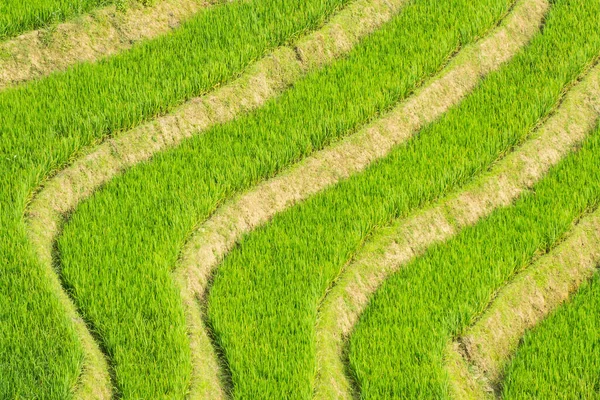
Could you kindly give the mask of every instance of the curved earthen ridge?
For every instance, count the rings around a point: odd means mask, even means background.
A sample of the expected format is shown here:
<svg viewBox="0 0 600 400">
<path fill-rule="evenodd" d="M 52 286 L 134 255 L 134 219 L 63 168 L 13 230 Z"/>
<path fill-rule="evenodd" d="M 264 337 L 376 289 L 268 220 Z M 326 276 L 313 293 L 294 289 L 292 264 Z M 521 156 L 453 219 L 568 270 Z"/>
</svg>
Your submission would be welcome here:
<svg viewBox="0 0 600 400">
<path fill-rule="evenodd" d="M 225 255 L 244 234 L 265 223 L 276 214 L 316 193 L 365 168 L 374 161 L 386 155 L 398 144 L 408 139 L 422 127 L 436 119 L 470 92 L 484 75 L 498 68 L 520 50 L 538 30 L 549 4 L 544 0 L 522 0 L 504 23 L 487 38 L 460 53 L 443 72 L 414 96 L 394 109 L 391 113 L 367 128 L 331 147 L 316 153 L 283 174 L 265 182 L 225 204 L 209 219 L 198 228 L 184 248 L 176 273 L 176 279 L 184 289 L 183 295 L 190 308 L 195 309 L 194 331 L 199 336 L 191 339 L 198 347 L 208 351 L 211 347 L 206 328 L 202 326 L 201 307 L 209 279 L 214 270 Z M 339 357 L 335 352 L 333 365 L 322 357 L 328 352 L 322 348 L 320 342 L 318 350 L 319 375 L 317 379 L 316 398 L 343 397 L 348 393 L 343 367 L 337 369 Z"/>
<path fill-rule="evenodd" d="M 390 274 L 425 252 L 431 245 L 450 239 L 465 227 L 473 225 L 499 207 L 507 206 L 542 178 L 548 170 L 579 145 L 595 127 L 600 114 L 600 66 L 594 66 L 584 79 L 570 90 L 555 113 L 536 130 L 528 141 L 494 165 L 492 169 L 464 189 L 428 208 L 417 212 L 409 218 L 400 220 L 390 227 L 382 230 L 365 246 L 347 267 L 323 302 L 317 327 L 317 349 L 330 366 L 337 362 L 337 370 L 341 375 L 344 366 L 341 358 L 346 340 L 367 304 L 370 297 Z M 484 398 L 494 391 L 483 370 L 479 370 L 475 365 L 467 366 L 462 357 L 465 341 L 449 344 L 446 356 L 446 367 L 449 374 L 452 392 L 456 399 Z M 469 346 L 470 354 L 474 354 L 473 346 Z"/>
<path fill-rule="evenodd" d="M 348 51 L 362 39 L 396 15 L 407 0 L 357 0 L 332 17 L 322 28 L 298 40 L 295 47 L 281 47 L 249 68 L 243 76 L 207 95 L 192 99 L 171 113 L 139 126 L 99 145 L 48 180 L 33 199 L 27 211 L 28 231 L 30 239 L 61 302 L 71 317 L 84 348 L 85 358 L 78 392 L 93 392 L 96 398 L 110 398 L 111 385 L 107 361 L 83 321 L 78 315 L 74 304 L 62 287 L 52 264 L 52 252 L 55 241 L 60 232 L 62 217 L 76 208 L 78 204 L 122 171 L 150 158 L 153 154 L 175 146 L 188 137 L 199 134 L 212 126 L 229 121 L 242 113 L 258 108 L 310 71 L 331 62 Z M 193 374 L 189 397 L 218 399 L 225 396 L 218 379 L 219 367 L 212 348 L 204 349 L 196 341 L 199 315 L 192 296 L 187 292 L 183 283 L 177 280 L 181 284 L 193 351 Z"/>
<path fill-rule="evenodd" d="M 570 233 L 566 240 L 548 254 L 539 259 L 500 291 L 496 298 L 474 326 L 469 328 L 467 332 L 450 346 L 448 358 L 455 364 L 454 368 L 461 372 L 454 383 L 457 388 L 463 387 L 459 393 L 469 393 L 472 398 L 500 398 L 500 386 L 503 368 L 518 347 L 521 337 L 530 329 L 534 327 L 574 293 L 582 283 L 591 279 L 600 263 L 600 210 L 593 213 L 584 217 Z"/>
<path fill-rule="evenodd" d="M 27 81 L 48 75 L 53 72 L 63 70 L 80 62 L 94 62 L 100 59 L 130 49 L 135 43 L 165 34 L 176 28 L 203 8 L 223 0 L 161 0 L 147 7 L 133 1 L 129 3 L 126 9 L 121 11 L 115 6 L 106 7 L 57 25 L 23 34 L 0 44 L 0 90 Z"/>
</svg>

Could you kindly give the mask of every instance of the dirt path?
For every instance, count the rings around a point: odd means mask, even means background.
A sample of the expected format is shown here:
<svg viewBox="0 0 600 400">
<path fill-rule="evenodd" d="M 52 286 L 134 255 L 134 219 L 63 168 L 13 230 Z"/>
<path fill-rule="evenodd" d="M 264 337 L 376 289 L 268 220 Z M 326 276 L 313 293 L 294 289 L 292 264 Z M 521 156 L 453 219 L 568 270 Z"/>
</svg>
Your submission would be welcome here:
<svg viewBox="0 0 600 400">
<path fill-rule="evenodd" d="M 115 5 L 97 10 L 69 21 L 47 28 L 26 33 L 13 39 L 0 43 L 0 90 L 22 82 L 45 76 L 56 71 L 64 70 L 75 64 L 83 62 L 93 62 L 110 55 L 129 49 L 137 42 L 165 34 L 176 28 L 200 10 L 222 0 L 158 0 L 153 5 L 145 7 L 136 2 L 130 2 L 124 11 L 119 11 Z"/>
<path fill-rule="evenodd" d="M 474 224 L 497 208 L 508 205 L 543 176 L 548 170 L 580 143 L 593 128 L 600 114 L 600 66 L 595 66 L 587 77 L 570 91 L 556 113 L 541 126 L 526 143 L 495 165 L 491 171 L 460 192 L 430 208 L 418 212 L 410 218 L 401 221 L 379 233 L 375 240 L 367 244 L 354 261 L 350 264 L 323 302 L 317 327 L 317 349 L 319 356 L 319 374 L 327 372 L 331 382 L 337 382 L 344 373 L 344 366 L 341 358 L 345 340 L 367 304 L 370 296 L 389 275 L 418 255 L 422 254 L 430 245 L 450 238 L 463 228 Z M 485 390 L 475 381 L 476 375 L 472 374 L 461 361 L 460 355 L 453 350 L 454 346 L 449 346 L 447 367 L 452 379 L 452 389 L 457 399 L 480 398 L 485 395 Z"/>
<path fill-rule="evenodd" d="M 29 237 L 62 303 L 74 322 L 85 351 L 84 369 L 81 376 L 77 397 L 85 397 L 88 392 L 96 393 L 95 398 L 110 398 L 111 386 L 108 365 L 99 348 L 79 316 L 72 301 L 64 291 L 53 268 L 52 251 L 56 238 L 60 232 L 62 218 L 102 185 L 124 170 L 150 158 L 153 154 L 176 145 L 186 138 L 198 134 L 212 126 L 229 121 L 242 113 L 255 109 L 280 93 L 309 71 L 331 62 L 348 51 L 363 38 L 396 15 L 407 0 L 357 0 L 341 11 L 319 30 L 300 39 L 294 48 L 288 47 L 280 48 L 251 67 L 242 77 L 205 96 L 193 99 L 173 112 L 102 143 L 48 180 L 33 198 L 27 211 Z M 185 282 L 176 277 L 177 282 L 181 285 L 189 326 L 193 358 L 193 375 L 189 398 L 224 398 L 218 377 L 218 365 L 211 346 L 205 348 L 196 338 L 204 333 L 194 297 L 196 292 L 190 291 Z"/>
<path fill-rule="evenodd" d="M 524 331 L 538 322 L 561 302 L 566 299 L 565 287 L 576 288 L 590 271 L 586 264 L 595 259 L 597 247 L 581 254 L 581 258 L 567 259 L 575 243 L 585 244 L 587 240 L 593 240 L 593 222 L 584 222 L 575 230 L 572 237 L 549 256 L 545 257 L 527 272 L 504 289 L 489 309 L 465 337 L 449 345 L 447 353 L 448 367 L 455 397 L 462 399 L 477 399 L 493 397 L 502 364 L 515 348 Z M 482 217 L 487 215 L 496 207 L 508 204 L 542 177 L 549 168 L 554 165 L 585 137 L 586 133 L 593 129 L 600 115 L 600 66 L 595 66 L 584 80 L 571 91 L 558 111 L 538 132 L 533 139 L 525 144 L 496 168 L 478 193 L 471 191 L 454 200 L 450 206 L 451 214 L 457 218 L 458 228 L 473 224 Z M 558 274 L 544 284 L 530 280 L 532 276 L 540 276 L 545 272 Z M 564 261 L 564 265 L 557 267 L 558 260 Z"/>
<path fill-rule="evenodd" d="M 551 252 L 538 260 L 500 291 L 497 297 L 475 325 L 456 343 L 451 346 L 463 360 L 458 359 L 466 370 L 477 371 L 477 375 L 469 378 L 483 390 L 479 398 L 500 397 L 499 387 L 502 370 L 509 358 L 517 348 L 521 337 L 565 301 L 584 282 L 590 279 L 595 273 L 600 262 L 600 210 L 593 213 L 584 217 L 570 233 L 567 239 Z"/>
<path fill-rule="evenodd" d="M 191 340 L 199 351 L 214 352 L 202 322 L 201 310 L 208 281 L 215 267 L 242 235 L 267 222 L 273 215 L 353 174 L 362 170 L 375 160 L 388 154 L 397 144 L 406 140 L 422 127 L 436 119 L 470 92 L 484 75 L 497 68 L 512 57 L 537 31 L 548 6 L 546 0 L 522 0 L 501 27 L 495 30 L 490 37 L 463 51 L 443 72 L 440 76 L 427 85 L 408 101 L 400 105 L 388 115 L 371 126 L 343 141 L 308 158 L 282 175 L 265 182 L 225 204 L 207 221 L 201 225 L 184 248 L 176 273 L 176 279 L 184 284 L 183 295 L 194 315 L 193 331 L 197 336 Z M 317 398 L 345 397 L 348 392 L 348 387 L 338 353 L 329 349 L 326 342 L 320 339 L 318 350 L 319 375 L 315 394 Z M 336 307 L 330 317 L 333 321 L 337 321 Z M 321 338 L 324 332 L 319 328 Z"/>
</svg>

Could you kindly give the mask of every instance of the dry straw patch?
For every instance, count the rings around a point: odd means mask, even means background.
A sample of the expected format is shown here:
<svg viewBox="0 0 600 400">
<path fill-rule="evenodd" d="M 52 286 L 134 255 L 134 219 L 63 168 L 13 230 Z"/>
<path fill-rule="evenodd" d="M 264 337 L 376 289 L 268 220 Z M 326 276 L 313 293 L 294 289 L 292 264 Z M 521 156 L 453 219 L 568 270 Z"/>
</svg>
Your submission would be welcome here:
<svg viewBox="0 0 600 400">
<path fill-rule="evenodd" d="M 409 138 L 422 127 L 436 119 L 473 89 L 482 76 L 497 68 L 512 57 L 536 32 L 547 9 L 547 3 L 542 0 L 531 0 L 520 3 L 506 22 L 487 39 L 461 53 L 442 74 L 409 100 L 399 106 L 381 120 L 349 138 L 313 155 L 283 174 L 265 182 L 225 204 L 207 221 L 201 225 L 184 248 L 177 272 L 178 280 L 187 282 L 187 287 L 199 297 L 203 296 L 211 273 L 224 256 L 244 234 L 267 222 L 273 215 L 363 169 L 377 159 L 385 156 L 393 147 Z M 315 394 L 317 398 L 346 397 L 349 392 L 340 358 L 342 345 L 335 338 L 342 338 L 343 334 L 333 334 L 327 327 L 340 321 L 345 321 L 338 329 L 349 332 L 355 320 L 354 314 L 334 305 L 341 298 L 334 299 L 330 310 L 326 304 L 320 322 L 326 321 L 324 326 L 318 325 L 318 356 L 319 372 Z M 442 221 L 436 230 L 424 232 L 414 240 L 429 242 L 446 237 L 455 229 L 438 215 L 425 212 L 419 221 L 415 221 L 415 231 L 428 221 Z M 349 288 L 352 297 L 366 303 L 368 292 Z M 412 249 L 398 248 L 398 254 L 404 254 L 407 259 L 414 255 Z M 207 340 L 205 332 L 202 338 L 198 338 L 198 343 Z M 323 337 L 334 337 L 334 344 Z M 388 254 L 393 261 L 395 255 Z"/>
<path fill-rule="evenodd" d="M 539 261 L 505 288 L 485 315 L 463 338 L 470 359 L 484 371 L 492 381 L 496 381 L 500 376 L 502 364 L 515 349 L 521 336 L 560 304 L 585 281 L 592 277 L 600 260 L 600 212 L 596 212 L 584 218 L 573 231 L 568 239 L 550 254 Z"/>
<path fill-rule="evenodd" d="M 129 1 L 124 11 L 113 5 L 93 12 L 88 15 L 44 29 L 30 32 L 0 44 L 0 90 L 18 83 L 41 77 L 81 62 L 93 62 L 105 57 L 131 48 L 134 43 L 170 32 L 203 8 L 220 0 L 161 0 L 146 8 L 136 1 Z"/>
<path fill-rule="evenodd" d="M 448 367 L 455 398 L 465 398 L 464 392 L 471 398 L 493 397 L 496 393 L 502 367 L 514 350 L 525 330 L 533 326 L 565 299 L 591 272 L 593 260 L 597 260 L 597 247 L 590 247 L 589 240 L 594 240 L 597 228 L 594 224 L 598 217 L 594 216 L 576 228 L 567 242 L 554 251 L 551 255 L 540 260 L 528 271 L 500 292 L 497 299 L 465 336 L 448 346 L 448 360 L 456 359 L 456 349 L 460 348 L 461 362 L 449 362 Z M 459 228 L 473 224 L 497 207 L 508 205 L 525 190 L 530 187 L 574 147 L 584 139 L 587 133 L 593 129 L 600 114 L 600 66 L 595 66 L 587 77 L 568 94 L 558 112 L 545 123 L 532 139 L 501 163 L 480 186 L 479 194 L 469 190 L 449 201 L 446 206 Z M 579 245 L 578 251 L 573 250 Z"/>
<path fill-rule="evenodd" d="M 99 145 L 48 180 L 31 202 L 27 212 L 29 237 L 46 268 L 46 272 L 65 308 L 71 315 L 85 349 L 85 359 L 79 392 L 85 397 L 85 393 L 101 393 L 90 397 L 110 397 L 110 380 L 107 363 L 84 323 L 77 315 L 76 308 L 62 288 L 52 265 L 52 248 L 60 231 L 62 217 L 76 208 L 77 204 L 90 196 L 94 191 L 124 170 L 150 158 L 153 154 L 175 146 L 183 140 L 214 126 L 231 120 L 242 113 L 255 109 L 280 93 L 310 70 L 331 62 L 348 51 L 360 40 L 396 15 L 406 0 L 357 0 L 341 11 L 319 30 L 299 40 L 295 48 L 282 47 L 250 67 L 243 76 L 205 96 L 192 99 L 171 113 L 139 126 Z M 197 297 L 203 293 L 203 289 L 184 269 L 178 269 L 174 280 L 180 285 L 187 318 L 193 358 L 193 374 L 189 398 L 224 398 L 225 394 L 219 380 L 219 365 L 203 325 Z M 176 7 L 184 7 L 178 1 Z"/>
<path fill-rule="evenodd" d="M 573 229 L 568 238 L 549 254 L 541 258 L 502 290 L 489 308 L 482 317 L 461 339 L 466 357 L 472 365 L 484 374 L 491 387 L 496 388 L 500 382 L 502 369 L 509 358 L 518 346 L 520 339 L 527 330 L 532 328 L 567 299 L 584 282 L 592 277 L 600 260 L 600 210 L 587 216 Z"/>
</svg>

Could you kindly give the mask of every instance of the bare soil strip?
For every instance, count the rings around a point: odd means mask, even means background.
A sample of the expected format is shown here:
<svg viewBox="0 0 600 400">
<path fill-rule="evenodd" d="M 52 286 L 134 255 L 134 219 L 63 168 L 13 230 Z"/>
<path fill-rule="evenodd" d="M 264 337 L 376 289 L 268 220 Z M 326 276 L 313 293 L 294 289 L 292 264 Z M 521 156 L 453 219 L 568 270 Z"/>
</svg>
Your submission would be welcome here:
<svg viewBox="0 0 600 400">
<path fill-rule="evenodd" d="M 224 256 L 244 234 L 265 223 L 277 213 L 343 179 L 364 169 L 375 160 L 385 156 L 398 144 L 408 139 L 422 127 L 436 119 L 470 92 L 484 75 L 498 68 L 523 47 L 538 30 L 548 6 L 546 0 L 522 0 L 503 24 L 488 38 L 460 53 L 442 73 L 413 97 L 395 109 L 385 117 L 357 134 L 309 157 L 285 173 L 263 183 L 225 204 L 193 234 L 183 250 L 176 273 L 176 279 L 185 285 L 184 296 L 190 305 L 196 309 L 193 325 L 198 337 L 191 339 L 198 350 L 214 352 L 202 323 L 200 305 L 194 298 L 202 302 L 211 274 Z M 318 351 L 319 374 L 315 394 L 317 398 L 347 397 L 349 392 L 339 352 L 324 343 L 322 326 L 318 326 L 321 330 Z M 345 312 L 338 314 L 338 309 L 334 307 L 329 319 L 337 324 L 338 315 L 350 322 Z M 350 331 L 352 323 L 346 328 L 341 327 L 343 332 Z"/>
<path fill-rule="evenodd" d="M 478 220 L 490 214 L 495 208 L 508 205 L 543 176 L 548 170 L 585 138 L 586 134 L 593 129 L 600 114 L 600 66 L 592 69 L 588 76 L 569 93 L 557 112 L 521 147 L 494 166 L 491 171 L 461 192 L 431 208 L 424 210 L 380 233 L 375 241 L 366 245 L 357 258 L 350 263 L 343 274 L 324 300 L 317 325 L 317 349 L 319 374 L 328 379 L 328 384 L 338 385 L 344 373 L 342 358 L 345 341 L 372 294 L 389 275 L 423 252 L 432 244 L 449 239 L 464 227 L 475 224 Z M 487 393 L 474 378 L 478 375 L 464 368 L 460 355 L 453 350 L 453 346 L 449 346 L 447 365 L 456 399 L 481 398 Z M 340 388 L 340 392 L 331 394 L 334 397 L 342 397 L 344 388 Z"/>
<path fill-rule="evenodd" d="M 47 28 L 26 33 L 13 39 L 0 43 L 0 90 L 22 82 L 45 76 L 56 71 L 64 70 L 75 64 L 83 62 L 93 62 L 105 57 L 131 48 L 135 43 L 165 34 L 176 28 L 203 8 L 223 0 L 158 0 L 155 4 L 146 7 L 134 1 L 128 2 L 125 10 L 121 11 L 114 5 L 94 11 L 87 15 Z"/>
<path fill-rule="evenodd" d="M 480 372 L 474 379 L 479 379 L 487 397 L 500 396 L 498 388 L 501 378 L 502 370 L 509 358 L 518 347 L 520 338 L 566 300 L 584 282 L 588 280 L 596 273 L 600 258 L 600 209 L 584 217 L 570 233 L 568 238 L 550 253 L 538 260 L 499 292 L 496 298 L 480 319 L 453 347 L 460 349 L 460 353 L 470 365 L 471 369 Z"/>
<path fill-rule="evenodd" d="M 282 47 L 255 64 L 241 77 L 205 96 L 192 99 L 170 114 L 158 118 L 102 143 L 48 180 L 32 200 L 27 211 L 29 236 L 63 305 L 72 318 L 85 350 L 84 368 L 77 391 L 80 397 L 88 397 L 85 393 L 94 393 L 93 398 L 110 398 L 111 384 L 107 362 L 83 321 L 77 314 L 76 307 L 63 289 L 52 263 L 52 249 L 60 229 L 63 216 L 75 209 L 78 203 L 89 197 L 94 191 L 124 170 L 150 158 L 153 154 L 177 145 L 186 138 L 199 134 L 212 126 L 230 121 L 240 114 L 257 108 L 280 93 L 309 71 L 331 62 L 348 51 L 363 38 L 396 15 L 407 0 L 357 0 L 341 11 L 319 30 L 299 40 L 294 47 Z M 189 397 L 218 399 L 226 396 L 219 383 L 219 366 L 203 326 L 195 297 L 204 290 L 194 291 L 196 283 L 178 273 L 175 279 L 180 284 L 188 321 L 193 360 L 193 374 Z M 176 1 L 162 0 L 166 3 L 181 5 Z"/>
<path fill-rule="evenodd" d="M 501 291 L 495 301 L 466 335 L 447 347 L 447 365 L 455 397 L 462 399 L 494 398 L 503 364 L 517 346 L 520 337 L 559 304 L 592 273 L 600 250 L 600 246 L 594 246 L 597 234 L 599 211 L 580 223 L 568 240 L 547 256 L 542 258 L 529 269 Z M 499 206 L 507 205 L 538 180 L 570 150 L 583 140 L 587 132 L 593 129 L 600 115 L 600 64 L 589 72 L 588 76 L 569 93 L 557 113 L 536 133 L 535 137 L 500 163 L 481 186 L 481 190 L 471 190 L 453 200 L 446 208 L 447 214 L 457 219 L 456 229 L 473 224 Z M 580 246 L 577 251 L 573 250 L 576 245 Z"/>
<path fill-rule="evenodd" d="M 430 208 L 421 211 L 410 218 L 400 221 L 379 233 L 375 240 L 367 244 L 357 257 L 348 265 L 345 271 L 323 302 L 317 328 L 317 340 L 318 352 L 322 358 L 320 367 L 335 368 L 337 375 L 330 375 L 332 380 L 343 373 L 342 353 L 345 341 L 372 294 L 389 275 L 425 251 L 432 244 L 449 239 L 466 226 L 472 225 L 498 207 L 507 206 L 542 177 L 548 170 L 580 143 L 593 128 L 600 114 L 600 66 L 595 66 L 586 78 L 567 94 L 564 101 L 555 114 L 544 123 L 526 143 L 496 164 L 491 171 L 460 192 Z M 485 397 L 486 389 L 476 381 L 477 373 L 468 370 L 462 359 L 457 344 L 451 344 L 448 349 L 447 366 L 456 398 L 464 399 Z"/>
</svg>

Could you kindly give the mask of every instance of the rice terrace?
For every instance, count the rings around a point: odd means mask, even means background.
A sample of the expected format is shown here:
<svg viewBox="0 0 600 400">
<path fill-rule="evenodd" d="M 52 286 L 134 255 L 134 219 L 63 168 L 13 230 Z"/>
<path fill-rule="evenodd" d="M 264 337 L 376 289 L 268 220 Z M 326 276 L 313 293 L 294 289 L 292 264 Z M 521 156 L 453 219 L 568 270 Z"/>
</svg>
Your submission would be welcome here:
<svg viewBox="0 0 600 400">
<path fill-rule="evenodd" d="M 0 399 L 600 399 L 600 0 L 0 0 Z"/>
</svg>

